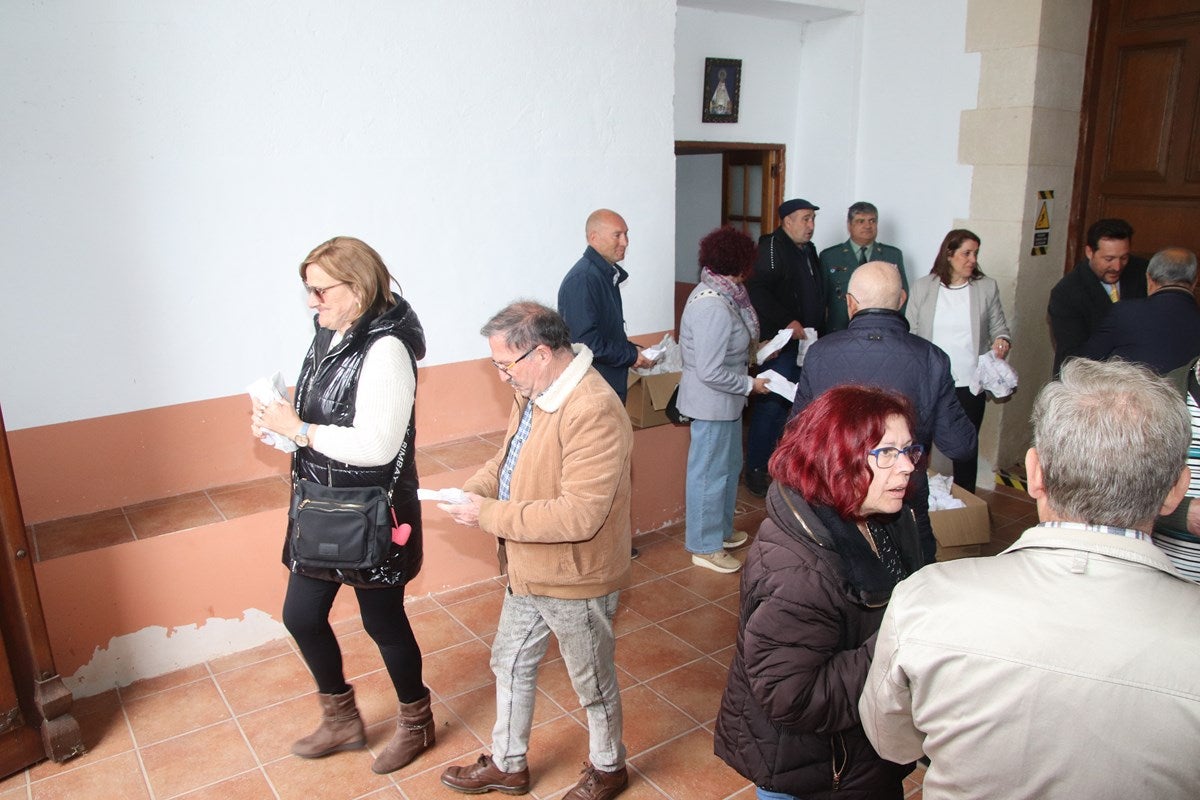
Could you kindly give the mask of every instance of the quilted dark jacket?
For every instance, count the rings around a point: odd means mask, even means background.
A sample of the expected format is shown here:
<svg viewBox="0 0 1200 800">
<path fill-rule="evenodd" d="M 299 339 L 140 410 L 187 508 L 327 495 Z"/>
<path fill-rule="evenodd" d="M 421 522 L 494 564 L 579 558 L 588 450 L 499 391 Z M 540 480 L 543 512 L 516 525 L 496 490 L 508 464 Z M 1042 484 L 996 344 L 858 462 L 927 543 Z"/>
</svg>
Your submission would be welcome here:
<svg viewBox="0 0 1200 800">
<path fill-rule="evenodd" d="M 799 494 L 776 483 L 768 490 L 767 515 L 748 553 L 741 577 L 739 627 L 735 651 L 716 724 L 715 753 L 755 785 L 811 800 L 900 800 L 902 779 L 912 768 L 880 759 L 867 739 L 860 723 L 858 703 L 874 651 L 875 637 L 895 584 L 858 531 L 844 524 L 824 524 L 834 513 L 812 509 Z M 883 523 L 900 553 L 906 572 L 911 573 L 921 563 L 913 513 L 906 508 Z"/>
<path fill-rule="evenodd" d="M 917 420 L 914 438 L 928 449 L 933 444 L 950 459 L 967 458 L 975 449 L 977 441 L 976 431 L 957 400 L 948 356 L 938 347 L 909 331 L 907 320 L 897 311 L 872 308 L 859 310 L 846 329 L 819 339 L 808 351 L 798 384 L 792 415 L 796 415 L 824 391 L 843 384 L 858 384 L 892 390 L 906 396 L 913 405 Z M 916 511 L 926 549 L 927 560 L 932 561 L 935 544 L 928 520 L 927 461 L 923 461 L 910 481 L 910 503 Z"/>
</svg>

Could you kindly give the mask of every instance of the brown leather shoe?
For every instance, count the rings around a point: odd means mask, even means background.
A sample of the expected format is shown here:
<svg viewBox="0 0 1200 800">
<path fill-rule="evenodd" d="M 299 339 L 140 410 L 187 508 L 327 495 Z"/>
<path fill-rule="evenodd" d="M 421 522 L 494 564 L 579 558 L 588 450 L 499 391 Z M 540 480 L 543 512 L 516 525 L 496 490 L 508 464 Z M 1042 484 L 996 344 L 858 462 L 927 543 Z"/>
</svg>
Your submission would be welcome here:
<svg viewBox="0 0 1200 800">
<path fill-rule="evenodd" d="M 628 774 L 625 766 L 615 771 L 609 772 L 599 770 L 586 761 L 582 771 L 583 777 L 561 800 L 609 800 L 618 796 L 628 786 Z"/>
<path fill-rule="evenodd" d="M 492 790 L 511 795 L 523 795 L 530 791 L 530 782 L 528 768 L 515 773 L 505 773 L 496 766 L 489 755 L 480 756 L 475 763 L 464 766 L 451 766 L 445 769 L 441 777 L 441 782 L 446 786 L 458 792 L 469 794 L 482 794 Z"/>
</svg>

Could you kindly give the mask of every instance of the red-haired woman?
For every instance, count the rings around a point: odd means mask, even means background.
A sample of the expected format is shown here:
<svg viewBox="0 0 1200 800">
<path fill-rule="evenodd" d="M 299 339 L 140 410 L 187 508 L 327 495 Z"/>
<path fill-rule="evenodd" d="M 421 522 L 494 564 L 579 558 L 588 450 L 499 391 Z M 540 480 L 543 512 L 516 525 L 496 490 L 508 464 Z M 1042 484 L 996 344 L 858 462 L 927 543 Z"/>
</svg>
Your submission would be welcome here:
<svg viewBox="0 0 1200 800">
<path fill-rule="evenodd" d="M 774 482 L 767 496 L 767 516 L 748 552 L 741 582 L 740 617 L 736 648 L 716 726 L 716 753 L 758 787 L 758 798 L 855 798 L 861 800 L 900 800 L 903 779 L 912 769 L 880 759 L 865 736 L 857 708 L 874 648 L 875 635 L 894 586 L 922 564 L 915 516 L 904 502 L 909 479 L 924 450 L 913 439 L 913 411 L 904 397 L 878 389 L 843 385 L 825 392 L 790 422 L 768 465 Z"/>
<path fill-rule="evenodd" d="M 766 393 L 766 380 L 748 376 L 750 346 L 759 340 L 759 323 L 743 283 L 755 260 L 754 242 L 745 234 L 727 225 L 711 232 L 702 239 L 699 252 L 700 282 L 685 303 L 680 326 L 680 340 L 683 369 L 678 392 L 678 409 L 692 419 L 687 467 L 685 545 L 695 565 L 723 573 L 733 573 L 741 568 L 741 561 L 725 551 L 745 545 L 749 534 L 732 529 L 738 479 L 742 465 L 742 414 L 750 392 Z"/>
</svg>

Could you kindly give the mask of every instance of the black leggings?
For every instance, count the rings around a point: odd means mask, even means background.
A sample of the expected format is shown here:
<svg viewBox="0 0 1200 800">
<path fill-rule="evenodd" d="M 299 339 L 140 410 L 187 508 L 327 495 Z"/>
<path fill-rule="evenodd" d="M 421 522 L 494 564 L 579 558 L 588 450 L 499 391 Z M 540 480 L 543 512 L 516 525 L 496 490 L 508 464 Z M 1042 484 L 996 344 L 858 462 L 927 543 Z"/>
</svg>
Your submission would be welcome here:
<svg viewBox="0 0 1200 800">
<path fill-rule="evenodd" d="M 321 693 L 340 694 L 349 689 L 344 677 L 341 651 L 328 619 L 330 610 L 341 584 L 292 573 L 289 578 L 283 610 L 283 623 L 296 641 Z M 365 589 L 355 588 L 364 629 L 377 645 L 400 702 L 411 703 L 428 696 L 428 689 L 423 685 L 421 653 L 404 608 L 404 586 Z"/>
<path fill-rule="evenodd" d="M 968 387 L 958 387 L 956 391 L 956 396 L 966 415 L 974 427 L 978 436 L 986 406 L 986 393 L 982 392 L 978 395 L 973 394 Z M 978 455 L 978 444 L 966 458 L 953 461 L 953 482 L 968 491 L 974 493 L 976 489 L 976 482 Z"/>
</svg>

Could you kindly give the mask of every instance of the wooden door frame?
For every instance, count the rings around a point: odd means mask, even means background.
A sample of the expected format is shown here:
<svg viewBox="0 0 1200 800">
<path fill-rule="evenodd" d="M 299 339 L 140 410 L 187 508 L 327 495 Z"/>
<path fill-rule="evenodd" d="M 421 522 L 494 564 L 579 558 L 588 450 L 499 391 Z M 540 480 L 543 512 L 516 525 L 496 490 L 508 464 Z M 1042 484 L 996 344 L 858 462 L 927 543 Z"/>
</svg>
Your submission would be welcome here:
<svg viewBox="0 0 1200 800">
<path fill-rule="evenodd" d="M 1107 28 L 1109 3 L 1105 0 L 1093 0 L 1091 20 L 1089 27 L 1087 55 L 1084 63 L 1084 81 L 1082 94 L 1079 135 L 1071 207 L 1069 216 L 1063 273 L 1070 272 L 1081 257 L 1088 223 L 1083 218 L 1089 192 L 1091 188 L 1090 175 L 1092 152 L 1095 142 L 1095 121 L 1093 112 L 1099 101 L 1104 36 Z"/>
<path fill-rule="evenodd" d="M 778 208 L 783 200 L 783 188 L 785 176 L 786 146 L 778 143 L 688 141 L 675 141 L 675 155 L 711 155 L 715 154 L 723 156 L 722 176 L 722 207 L 725 208 L 727 188 L 724 184 L 726 172 L 724 160 L 730 152 L 758 151 L 763 153 L 764 163 L 762 198 L 763 232 L 773 231 L 778 225 Z"/>
</svg>

